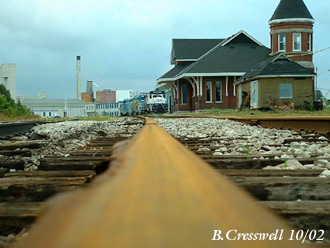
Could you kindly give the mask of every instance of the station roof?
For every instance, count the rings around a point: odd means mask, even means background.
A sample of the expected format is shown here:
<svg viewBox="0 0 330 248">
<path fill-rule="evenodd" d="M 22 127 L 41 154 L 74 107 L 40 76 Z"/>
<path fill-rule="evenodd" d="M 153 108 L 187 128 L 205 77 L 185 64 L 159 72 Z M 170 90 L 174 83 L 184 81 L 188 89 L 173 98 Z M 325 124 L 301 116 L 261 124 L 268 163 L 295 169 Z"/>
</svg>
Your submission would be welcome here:
<svg viewBox="0 0 330 248">
<path fill-rule="evenodd" d="M 186 60 L 196 60 L 224 40 L 225 39 L 173 39 L 172 42 L 172 52 L 171 61 L 172 65 L 175 61 Z"/>
<path fill-rule="evenodd" d="M 290 59 L 282 53 L 270 57 L 258 63 L 249 71 L 236 81 L 235 84 L 238 84 L 243 82 L 261 77 L 277 77 L 281 76 L 281 77 L 285 76 L 290 77 L 305 77 L 309 76 L 311 77 L 315 75 L 315 73 L 296 62 Z"/>
</svg>

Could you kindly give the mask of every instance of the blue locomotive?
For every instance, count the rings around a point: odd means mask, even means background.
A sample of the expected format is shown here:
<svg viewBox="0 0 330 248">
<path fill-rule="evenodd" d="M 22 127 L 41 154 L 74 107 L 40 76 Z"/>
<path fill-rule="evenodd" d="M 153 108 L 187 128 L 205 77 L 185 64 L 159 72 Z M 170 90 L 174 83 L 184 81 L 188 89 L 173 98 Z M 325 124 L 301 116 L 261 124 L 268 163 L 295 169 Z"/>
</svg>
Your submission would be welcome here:
<svg viewBox="0 0 330 248">
<path fill-rule="evenodd" d="M 147 113 L 166 113 L 168 110 L 168 106 L 166 102 L 166 100 L 165 93 L 160 91 L 152 91 L 147 94 L 141 94 L 140 96 L 126 100 L 123 101 L 120 106 L 120 111 L 121 115 L 139 115 Z"/>
</svg>

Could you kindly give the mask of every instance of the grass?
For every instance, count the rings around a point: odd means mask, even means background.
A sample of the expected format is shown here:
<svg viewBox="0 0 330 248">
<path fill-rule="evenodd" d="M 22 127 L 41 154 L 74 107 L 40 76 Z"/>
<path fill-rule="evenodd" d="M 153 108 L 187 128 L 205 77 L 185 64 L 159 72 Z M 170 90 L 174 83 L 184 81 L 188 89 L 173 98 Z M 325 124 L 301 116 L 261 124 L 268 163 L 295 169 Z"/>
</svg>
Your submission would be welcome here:
<svg viewBox="0 0 330 248">
<path fill-rule="evenodd" d="M 181 112 L 183 113 L 178 112 L 175 114 L 180 115 L 187 115 L 195 117 L 208 117 L 212 116 L 229 117 L 253 117 L 251 116 L 258 117 L 276 117 L 309 116 L 323 116 L 330 117 L 330 108 L 326 108 L 322 111 L 318 111 L 296 110 L 280 110 L 266 111 L 268 112 L 255 110 L 245 109 L 238 111 L 234 109 L 215 109 L 201 110 L 194 112 Z"/>
</svg>

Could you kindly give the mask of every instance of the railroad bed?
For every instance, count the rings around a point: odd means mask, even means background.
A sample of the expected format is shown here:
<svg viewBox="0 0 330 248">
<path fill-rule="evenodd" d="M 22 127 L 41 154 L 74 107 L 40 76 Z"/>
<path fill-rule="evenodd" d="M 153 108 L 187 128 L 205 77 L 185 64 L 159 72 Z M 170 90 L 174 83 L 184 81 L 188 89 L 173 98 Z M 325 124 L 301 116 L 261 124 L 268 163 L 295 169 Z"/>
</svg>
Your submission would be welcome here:
<svg viewBox="0 0 330 248">
<path fill-rule="evenodd" d="M 325 238 L 330 239 L 330 195 L 329 188 L 330 180 L 324 172 L 328 165 L 329 141 L 319 134 L 297 133 L 286 131 L 251 129 L 242 125 L 241 134 L 238 126 L 226 121 L 211 121 L 204 123 L 200 120 L 190 119 L 163 120 L 158 118 L 158 123 L 184 145 L 180 146 L 152 121 L 148 122 L 141 132 L 130 141 L 112 148 L 113 144 L 124 139 L 120 137 L 116 139 L 99 138 L 65 157 L 48 156 L 41 160 L 38 173 L 45 179 L 46 173 L 52 172 L 52 178 L 57 177 L 63 172 L 66 178 L 76 168 L 85 170 L 73 176 L 75 182 L 85 177 L 88 181 L 98 173 L 103 172 L 96 181 L 85 189 L 64 197 L 53 200 L 38 223 L 17 247 L 43 247 L 50 244 L 54 245 L 46 247 L 107 247 L 110 243 L 117 247 L 302 247 L 300 242 L 283 240 L 279 243 L 275 241 L 238 241 L 232 242 L 210 241 L 213 236 L 213 230 L 227 231 L 233 229 L 248 233 L 263 232 L 272 232 L 283 229 L 288 232 L 293 229 L 277 217 L 266 211 L 264 206 L 271 211 L 284 217 L 297 229 L 310 230 L 325 230 Z M 34 218 L 43 204 L 37 203 L 24 218 Z M 232 184 L 233 181 L 259 199 L 259 203 Z M 27 208 L 30 203 L 17 203 L 17 209 Z M 100 163 L 104 159 L 111 160 L 111 165 L 108 170 L 108 163 Z M 208 163 L 211 167 L 197 158 L 194 153 Z M 328 247 L 327 244 L 319 245 L 311 247 Z M 232 129 L 225 128 L 224 124 L 228 124 Z M 29 172 L 31 177 L 38 172 Z"/>
<path fill-rule="evenodd" d="M 95 176 L 105 171 L 108 167 L 113 145 L 120 141 L 127 140 L 134 136 L 141 127 L 144 121 L 130 118 L 111 124 L 103 123 L 99 125 L 95 122 L 87 122 L 77 130 L 72 129 L 79 123 L 72 122 L 68 125 L 61 123 L 35 127 L 35 131 L 24 135 L 9 135 L 0 142 L 0 247 L 4 247 L 18 236 L 25 235 L 27 229 L 40 213 L 44 207 L 46 199 L 58 193 L 67 191 L 86 186 L 94 180 Z"/>
</svg>

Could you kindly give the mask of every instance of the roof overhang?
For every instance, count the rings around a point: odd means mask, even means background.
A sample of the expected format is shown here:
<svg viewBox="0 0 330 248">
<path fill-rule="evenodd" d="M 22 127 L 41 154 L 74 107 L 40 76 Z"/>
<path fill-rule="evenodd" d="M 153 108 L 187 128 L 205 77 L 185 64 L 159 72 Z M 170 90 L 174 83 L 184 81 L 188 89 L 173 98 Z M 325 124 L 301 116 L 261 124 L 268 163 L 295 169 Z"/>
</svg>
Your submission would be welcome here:
<svg viewBox="0 0 330 248">
<path fill-rule="evenodd" d="M 194 62 L 198 60 L 199 59 L 176 59 L 175 62 Z"/>
<path fill-rule="evenodd" d="M 256 76 L 251 78 L 247 78 L 243 80 L 239 80 L 236 82 L 234 82 L 234 85 L 238 85 L 248 81 L 254 80 L 262 78 L 280 78 L 289 77 L 293 78 L 302 77 L 313 77 L 317 75 L 315 74 L 304 74 L 306 75 L 300 74 L 302 75 L 264 75 Z"/>
<path fill-rule="evenodd" d="M 176 78 L 177 79 L 183 78 L 186 77 L 196 77 L 201 76 L 205 77 L 210 76 L 208 77 L 221 76 L 242 76 L 246 73 L 244 72 L 220 72 L 218 73 L 184 73 Z"/>
<path fill-rule="evenodd" d="M 278 19 L 272 20 L 268 22 L 269 24 L 270 25 L 280 23 L 284 23 L 282 22 L 289 23 L 294 23 L 298 22 L 303 23 L 309 22 L 310 23 L 314 23 L 315 21 L 314 19 L 306 18 L 286 18 L 284 19 Z"/>
<path fill-rule="evenodd" d="M 161 84 L 157 84 L 155 88 L 156 90 L 159 89 L 168 89 L 167 84 L 165 83 L 159 83 Z"/>
<path fill-rule="evenodd" d="M 172 82 L 176 80 L 175 78 L 161 78 L 156 81 L 157 83 L 157 84 L 165 82 Z"/>
</svg>

